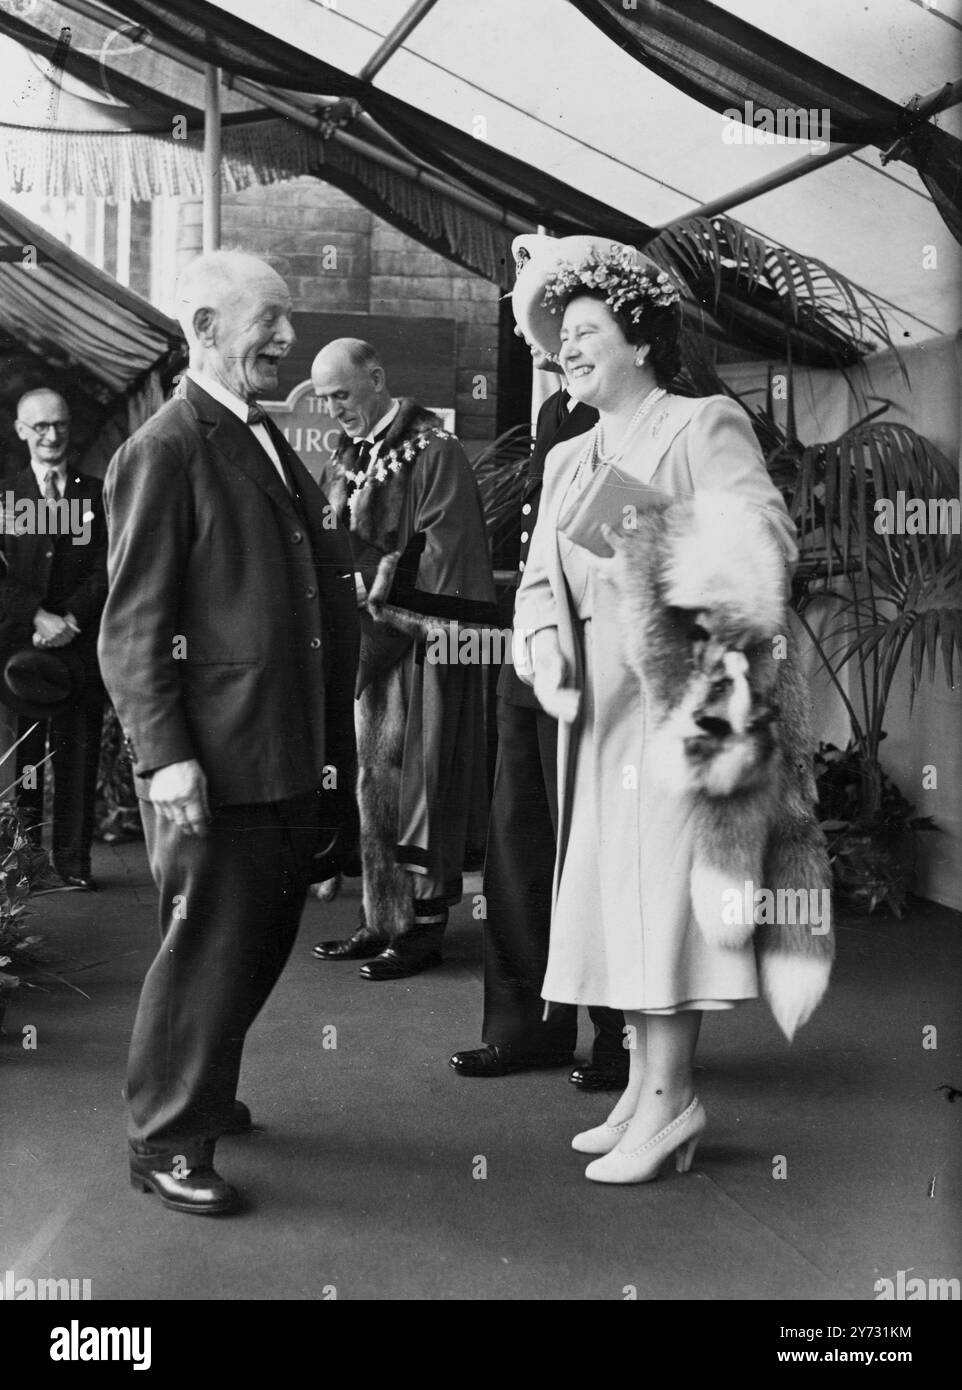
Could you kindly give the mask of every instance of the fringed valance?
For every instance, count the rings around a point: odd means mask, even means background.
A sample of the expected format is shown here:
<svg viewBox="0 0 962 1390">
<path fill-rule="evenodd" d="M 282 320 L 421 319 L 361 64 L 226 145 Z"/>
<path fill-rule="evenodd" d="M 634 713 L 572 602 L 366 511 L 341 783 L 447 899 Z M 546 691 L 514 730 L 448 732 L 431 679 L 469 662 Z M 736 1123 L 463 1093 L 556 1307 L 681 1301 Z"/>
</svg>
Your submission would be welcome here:
<svg viewBox="0 0 962 1390">
<path fill-rule="evenodd" d="M 6 186 L 12 192 L 32 192 L 51 197 L 79 193 L 112 201 L 144 201 L 161 196 L 200 197 L 203 191 L 203 135 L 191 131 L 181 140 L 172 134 L 148 134 L 129 132 L 74 132 L 4 125 L 0 162 Z M 253 185 L 266 185 L 313 172 L 324 160 L 324 142 L 319 134 L 280 118 L 241 124 L 225 124 L 222 131 L 221 183 L 224 193 L 238 192 Z"/>
</svg>

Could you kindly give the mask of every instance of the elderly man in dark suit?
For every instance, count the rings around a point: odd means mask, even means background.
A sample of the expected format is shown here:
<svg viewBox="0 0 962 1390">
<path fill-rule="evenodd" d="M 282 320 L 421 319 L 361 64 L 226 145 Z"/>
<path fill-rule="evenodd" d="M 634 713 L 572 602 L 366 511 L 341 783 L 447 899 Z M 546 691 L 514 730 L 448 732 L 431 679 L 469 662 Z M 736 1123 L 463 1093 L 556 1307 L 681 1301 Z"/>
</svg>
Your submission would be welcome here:
<svg viewBox="0 0 962 1390">
<path fill-rule="evenodd" d="M 25 393 L 17 403 L 16 432 L 29 448 L 29 463 L 4 490 L 3 522 L 0 528 L 0 664 L 4 665 L 14 651 L 24 668 L 23 650 L 51 655 L 35 658 L 42 678 L 41 660 L 57 674 L 52 655 L 62 658 L 64 673 L 74 688 L 47 719 L 28 716 L 42 713 L 42 706 L 19 705 L 5 679 L 0 696 L 22 711 L 17 734 L 24 737 L 17 750 L 18 802 L 25 828 L 40 836 L 43 817 L 44 765 L 48 735 L 54 780 L 52 857 L 60 885 L 92 890 L 91 855 L 104 697 L 96 653 L 100 618 L 107 591 L 107 540 L 100 480 L 77 472 L 69 462 L 70 414 L 66 400 L 55 390 L 40 388 Z"/>
<path fill-rule="evenodd" d="M 250 1129 L 250 1111 L 235 1098 L 244 1038 L 290 955 L 315 857 L 338 830 L 337 789 L 351 789 L 354 772 L 353 692 L 359 647 L 350 546 L 324 497 L 278 430 L 253 401 L 276 393 L 278 365 L 294 340 L 289 291 L 266 263 L 239 252 L 216 252 L 191 262 L 178 285 L 179 313 L 190 347 L 190 365 L 180 396 L 164 405 L 115 455 L 106 477 L 110 587 L 99 644 L 104 676 L 132 749 L 151 868 L 160 893 L 161 948 L 145 979 L 133 1032 L 127 1080 L 131 1180 L 175 1210 L 212 1215 L 235 1209 L 239 1195 L 212 1167 L 218 1136 Z"/>
</svg>

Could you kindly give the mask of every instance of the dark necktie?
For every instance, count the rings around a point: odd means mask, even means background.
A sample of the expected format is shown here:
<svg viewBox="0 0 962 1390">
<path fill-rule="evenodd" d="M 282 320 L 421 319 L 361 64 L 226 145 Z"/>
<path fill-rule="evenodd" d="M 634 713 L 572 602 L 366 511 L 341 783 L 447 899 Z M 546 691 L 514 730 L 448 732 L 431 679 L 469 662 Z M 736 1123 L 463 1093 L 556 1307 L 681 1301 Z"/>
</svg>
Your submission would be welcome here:
<svg viewBox="0 0 962 1390">
<path fill-rule="evenodd" d="M 363 471 L 369 464 L 373 448 L 373 443 L 366 439 L 354 443 L 355 461 L 355 471 Z"/>
<path fill-rule="evenodd" d="M 261 424 L 266 424 L 268 420 L 268 415 L 261 407 L 256 404 L 248 404 L 247 424 L 250 426 Z"/>
<path fill-rule="evenodd" d="M 47 471 L 44 481 L 44 499 L 50 501 L 57 501 L 60 497 L 57 481 L 57 471 L 52 469 Z"/>
</svg>

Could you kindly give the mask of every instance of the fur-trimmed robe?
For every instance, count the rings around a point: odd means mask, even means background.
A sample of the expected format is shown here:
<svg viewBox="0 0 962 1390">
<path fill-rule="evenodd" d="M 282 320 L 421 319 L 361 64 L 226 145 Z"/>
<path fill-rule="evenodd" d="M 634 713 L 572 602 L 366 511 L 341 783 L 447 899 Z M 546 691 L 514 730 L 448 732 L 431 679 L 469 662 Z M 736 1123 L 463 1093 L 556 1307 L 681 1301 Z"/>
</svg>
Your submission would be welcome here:
<svg viewBox="0 0 962 1390">
<path fill-rule="evenodd" d="M 362 646 L 355 707 L 358 744 L 358 784 L 365 913 L 369 927 L 390 939 L 409 929 L 413 915 L 412 872 L 425 872 L 449 901 L 458 898 L 467 825 L 483 823 L 486 801 L 483 717 L 483 667 L 433 664 L 424 657 L 430 631 L 449 622 L 497 624 L 493 582 L 482 508 L 471 468 L 457 439 L 443 431 L 439 418 L 406 397 L 385 435 L 380 461 L 396 449 L 403 460 L 399 470 L 363 488 L 352 507 L 347 506 L 354 488 L 346 474 L 356 469 L 353 442 L 343 437 L 321 483 L 333 507 L 350 528 L 354 557 L 369 594 L 362 615 Z"/>
<path fill-rule="evenodd" d="M 808 690 L 797 663 L 798 628 L 786 604 L 784 559 L 768 521 L 758 510 L 724 494 L 707 493 L 641 515 L 633 533 L 607 535 L 616 552 L 612 565 L 619 596 L 625 658 L 644 684 L 654 725 L 649 766 L 665 792 L 689 791 L 694 797 L 695 844 L 690 881 L 693 911 L 700 930 L 715 946 L 739 948 L 754 936 L 762 994 L 788 1039 L 809 1018 L 826 990 L 835 947 L 829 906 L 831 874 L 823 836 L 816 821 Z"/>
</svg>

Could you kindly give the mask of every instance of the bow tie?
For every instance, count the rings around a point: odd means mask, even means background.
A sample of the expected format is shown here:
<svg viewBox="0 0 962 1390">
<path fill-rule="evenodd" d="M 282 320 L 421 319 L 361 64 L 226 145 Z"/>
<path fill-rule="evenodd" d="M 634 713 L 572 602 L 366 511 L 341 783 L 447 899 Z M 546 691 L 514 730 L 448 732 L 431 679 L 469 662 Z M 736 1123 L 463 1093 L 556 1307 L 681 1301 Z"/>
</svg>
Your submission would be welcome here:
<svg viewBox="0 0 962 1390">
<path fill-rule="evenodd" d="M 259 406 L 255 404 L 248 405 L 247 421 L 248 425 L 252 426 L 260 424 L 266 424 L 268 417 L 267 413 Z"/>
</svg>

